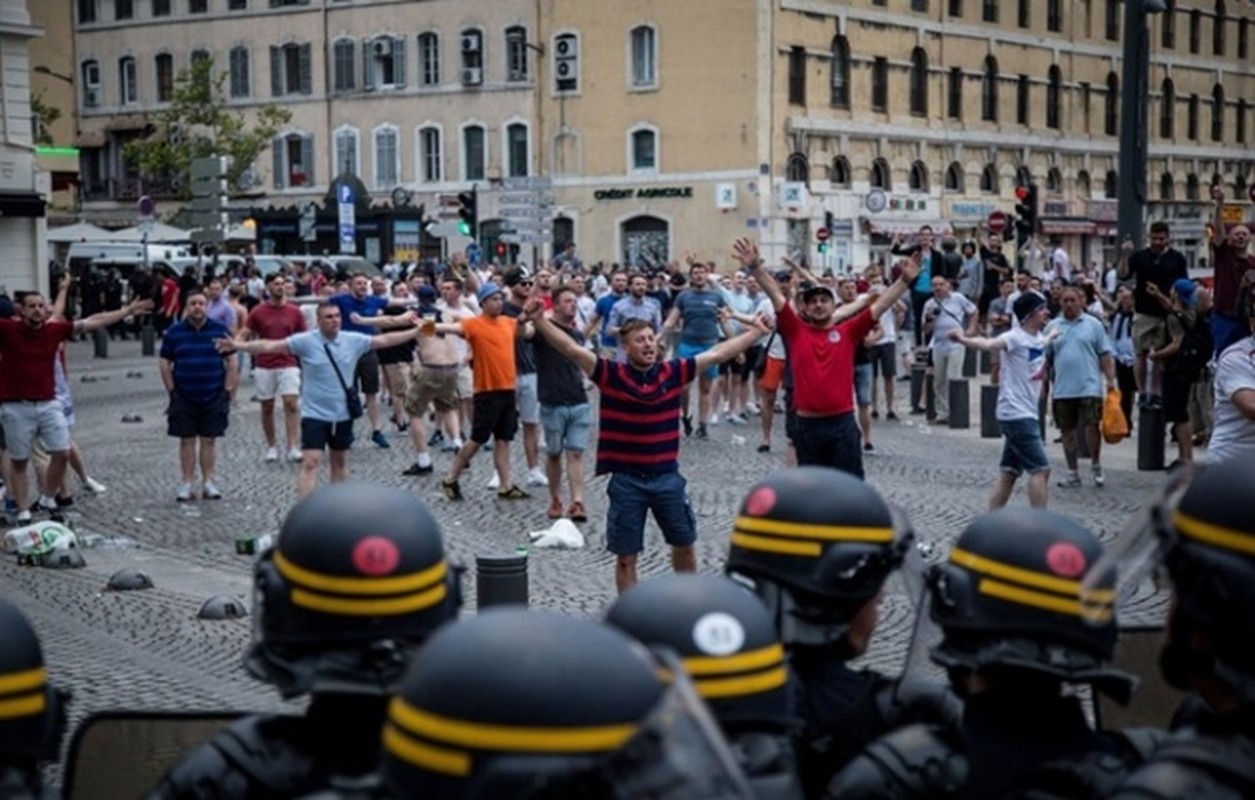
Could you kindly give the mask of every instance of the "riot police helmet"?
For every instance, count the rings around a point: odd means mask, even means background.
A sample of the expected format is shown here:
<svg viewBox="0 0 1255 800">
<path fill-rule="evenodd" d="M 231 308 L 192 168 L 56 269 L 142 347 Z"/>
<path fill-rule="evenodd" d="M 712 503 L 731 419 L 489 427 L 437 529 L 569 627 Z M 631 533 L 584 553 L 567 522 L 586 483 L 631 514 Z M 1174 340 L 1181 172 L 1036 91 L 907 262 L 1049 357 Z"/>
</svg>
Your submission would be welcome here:
<svg viewBox="0 0 1255 800">
<path fill-rule="evenodd" d="M 928 576 L 930 613 L 944 635 L 932 654 L 934 661 L 951 671 L 989 673 L 1012 670 L 1021 675 L 1034 675 L 1055 682 L 1088 683 L 1117 699 L 1126 701 L 1134 685 L 1129 675 L 1105 666 L 1113 655 L 1117 635 L 1114 570 L 1083 591 L 1082 579 L 1103 554 L 1101 543 L 1091 531 L 1066 516 L 1037 508 L 999 509 L 980 516 L 967 527 L 955 543 L 947 561 L 932 568 Z"/>
<path fill-rule="evenodd" d="M 55 760 L 58 756 L 61 740 L 65 729 L 67 696 L 49 683 L 41 644 L 37 634 L 23 613 L 9 601 L 0 598 L 0 769 L 19 768 L 32 768 L 40 762 Z"/>
<path fill-rule="evenodd" d="M 899 566 L 915 537 L 903 515 L 894 513 L 873 487 L 853 476 L 837 470 L 815 467 L 802 467 L 774 472 L 753 486 L 742 503 L 732 533 L 726 571 L 729 576 L 754 590 L 772 612 L 780 638 L 787 645 L 824 645 L 843 640 L 852 619 L 865 604 L 878 596 L 888 576 Z"/>
<path fill-rule="evenodd" d="M 383 737 L 382 783 L 388 797 L 516 798 L 750 798 L 750 791 L 715 723 L 687 681 L 678 660 L 665 661 L 619 631 L 594 621 L 519 609 L 493 609 L 439 631 L 413 659 L 398 695 L 390 702 Z"/>
<path fill-rule="evenodd" d="M 385 695 L 394 692 L 402 675 L 409 649 L 424 642 L 431 633 L 456 616 L 461 603 L 459 569 L 447 563 L 440 527 L 425 504 L 411 492 L 375 485 L 344 483 L 320 488 L 296 504 L 287 515 L 274 546 L 260 555 L 254 566 L 253 639 L 244 663 L 252 675 L 275 685 L 286 698 L 312 692 Z"/>
</svg>

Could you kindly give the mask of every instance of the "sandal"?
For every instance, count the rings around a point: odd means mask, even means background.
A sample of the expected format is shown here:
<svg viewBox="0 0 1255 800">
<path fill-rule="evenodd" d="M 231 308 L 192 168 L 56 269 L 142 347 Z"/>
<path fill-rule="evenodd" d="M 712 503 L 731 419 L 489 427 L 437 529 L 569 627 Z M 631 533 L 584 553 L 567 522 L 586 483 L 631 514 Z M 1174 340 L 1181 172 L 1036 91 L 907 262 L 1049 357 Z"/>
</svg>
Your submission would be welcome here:
<svg viewBox="0 0 1255 800">
<path fill-rule="evenodd" d="M 460 501 L 464 499 L 458 481 L 446 481 L 442 480 L 440 485 L 442 491 L 447 499 L 451 501 Z"/>
<path fill-rule="evenodd" d="M 515 500 L 528 499 L 532 496 L 514 484 L 507 489 L 498 492 L 498 499 Z"/>
<path fill-rule="evenodd" d="M 567 511 L 567 515 L 573 522 L 585 522 L 588 518 L 587 513 L 582 502 L 573 502 Z"/>
<path fill-rule="evenodd" d="M 564 514 L 561 500 L 557 498 L 553 498 L 547 513 L 549 519 L 555 520 L 562 518 Z"/>
</svg>

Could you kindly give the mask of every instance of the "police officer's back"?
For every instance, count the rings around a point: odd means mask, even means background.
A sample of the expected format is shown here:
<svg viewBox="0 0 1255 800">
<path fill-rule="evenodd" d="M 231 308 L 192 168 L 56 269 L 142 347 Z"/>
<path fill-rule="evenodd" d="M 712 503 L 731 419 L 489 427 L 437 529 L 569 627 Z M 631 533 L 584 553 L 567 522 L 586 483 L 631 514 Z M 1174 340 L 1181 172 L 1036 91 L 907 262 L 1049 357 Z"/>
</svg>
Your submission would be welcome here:
<svg viewBox="0 0 1255 800">
<path fill-rule="evenodd" d="M 1151 534 L 1157 538 L 1157 558 L 1166 567 L 1173 585 L 1173 601 L 1161 666 L 1164 675 L 1171 685 L 1193 691 L 1205 709 L 1180 726 L 1145 766 L 1133 774 L 1114 796 L 1118 800 L 1232 800 L 1255 797 L 1255 532 L 1255 458 L 1250 456 L 1201 470 L 1182 492 L 1170 492 L 1152 519 Z"/>
<path fill-rule="evenodd" d="M 1133 690 L 1133 678 L 1108 667 L 1117 634 L 1114 606 L 1114 572 L 1083 593 L 1082 579 L 1103 553 L 1094 534 L 1064 516 L 1038 509 L 1003 509 L 974 520 L 957 541 L 947 562 L 929 572 L 930 613 L 944 633 L 933 655 L 965 702 L 958 731 L 916 726 L 897 731 L 872 744 L 832 781 L 829 798 L 963 798 L 969 800 L 1004 798 L 1104 798 L 1154 745 L 1154 736 L 1138 732 L 1119 734 L 1093 731 L 1077 698 L 1064 693 L 1065 684 L 1086 684 L 1123 702 Z"/>
<path fill-rule="evenodd" d="M 66 696 L 48 683 L 42 650 L 38 636 L 23 614 L 9 602 L 0 598 L 0 798 L 7 800 L 33 800 L 46 796 L 41 773 L 43 764 L 56 760 L 65 725 Z"/>
<path fill-rule="evenodd" d="M 424 504 L 409 492 L 364 484 L 339 484 L 321 489 L 294 505 L 282 526 L 276 545 L 258 558 L 254 568 L 254 637 L 244 661 L 250 675 L 274 685 L 285 698 L 311 696 L 305 715 L 258 715 L 237 722 L 172 768 L 152 794 L 154 798 L 242 798 L 297 797 L 328 789 L 349 793 L 369 790 L 377 780 L 378 744 L 389 695 L 397 689 L 411 650 L 456 614 L 461 601 L 456 572 L 445 559 L 440 528 Z"/>
<path fill-rule="evenodd" d="M 900 726 L 921 720 L 945 725 L 957 718 L 958 703 L 944 686 L 931 683 L 895 681 L 872 670 L 854 670 L 847 662 L 864 651 L 874 630 L 881 592 L 888 576 L 900 566 L 915 537 L 869 485 L 845 473 L 815 466 L 774 472 L 750 489 L 736 519 L 726 571 L 733 579 L 752 589 L 767 606 L 786 650 L 793 679 L 794 711 L 805 721 L 796 746 L 805 795 L 817 797 L 832 775 L 870 741 Z"/>
</svg>

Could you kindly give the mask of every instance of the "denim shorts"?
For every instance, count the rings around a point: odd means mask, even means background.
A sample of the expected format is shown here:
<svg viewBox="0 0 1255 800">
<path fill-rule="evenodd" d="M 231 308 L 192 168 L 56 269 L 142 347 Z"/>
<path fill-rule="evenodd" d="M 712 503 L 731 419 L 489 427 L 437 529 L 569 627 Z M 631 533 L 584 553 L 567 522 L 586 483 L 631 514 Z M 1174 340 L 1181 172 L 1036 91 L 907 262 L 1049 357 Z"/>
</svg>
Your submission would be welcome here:
<svg viewBox="0 0 1255 800">
<path fill-rule="evenodd" d="M 695 358 L 699 355 L 711 349 L 715 345 L 709 344 L 692 344 L 680 342 L 676 350 L 676 356 L 681 359 L 690 358 Z M 714 380 L 718 377 L 718 364 L 712 364 L 696 376 Z"/>
<path fill-rule="evenodd" d="M 564 451 L 581 452 L 587 450 L 591 425 L 591 409 L 588 403 L 573 405 L 540 405 L 540 418 L 545 437 L 547 454 L 557 456 Z"/>
<path fill-rule="evenodd" d="M 635 555 L 642 551 L 647 512 L 651 511 L 667 543 L 674 547 L 691 546 L 697 539 L 696 518 L 686 493 L 686 481 L 678 471 L 654 475 L 625 473 L 614 473 L 608 483 L 607 492 L 609 503 L 606 526 L 608 551 L 620 556 Z"/>
<path fill-rule="evenodd" d="M 856 402 L 859 407 L 866 407 L 872 405 L 873 366 L 871 362 L 854 366 L 854 379 Z"/>
<path fill-rule="evenodd" d="M 1050 470 L 1050 463 L 1044 448 L 1039 421 L 1033 418 L 1011 420 L 1000 420 L 998 423 L 1004 439 L 1004 445 L 1000 466 L 1003 471 L 1018 476 L 1026 472 L 1032 474 Z"/>
</svg>

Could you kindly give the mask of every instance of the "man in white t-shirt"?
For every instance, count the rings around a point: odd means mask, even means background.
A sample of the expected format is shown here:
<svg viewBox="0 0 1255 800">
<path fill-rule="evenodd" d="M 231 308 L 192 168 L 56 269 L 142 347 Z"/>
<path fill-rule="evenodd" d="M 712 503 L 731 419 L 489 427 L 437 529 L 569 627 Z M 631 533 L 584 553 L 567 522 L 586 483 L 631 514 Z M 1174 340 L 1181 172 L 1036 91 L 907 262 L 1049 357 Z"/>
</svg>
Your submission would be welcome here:
<svg viewBox="0 0 1255 800">
<path fill-rule="evenodd" d="M 1210 463 L 1215 464 L 1255 452 L 1255 332 L 1225 349 L 1217 361 L 1214 388 L 1213 426 L 1208 449 Z M 1251 318 L 1255 324 L 1255 312 Z"/>
<path fill-rule="evenodd" d="M 1028 493 L 1030 504 L 1036 508 L 1046 508 L 1050 466 L 1043 442 L 1038 410 L 1046 364 L 1047 338 L 1041 333 L 1049 318 L 1045 299 L 1032 291 L 1022 295 L 1013 305 L 1013 314 L 1021 326 L 995 338 L 969 337 L 958 331 L 951 332 L 950 337 L 964 346 L 991 352 L 999 352 L 1002 364 L 996 416 L 1005 441 L 999 471 L 990 500 L 991 510 L 1005 506 L 1020 475 L 1028 472 Z"/>
<path fill-rule="evenodd" d="M 965 296 L 952 290 L 952 284 L 944 276 L 938 275 L 932 279 L 933 297 L 926 302 L 923 308 L 924 320 L 924 330 L 931 335 L 929 346 L 933 362 L 933 381 L 936 415 L 934 424 L 944 425 L 949 423 L 949 384 L 951 380 L 961 380 L 965 349 L 951 338 L 953 331 L 975 336 L 979 318 L 977 306 Z"/>
<path fill-rule="evenodd" d="M 873 369 L 872 406 L 871 416 L 874 420 L 880 417 L 876 407 L 879 393 L 876 386 L 876 377 L 882 378 L 884 388 L 886 419 L 892 421 L 899 420 L 894 408 L 894 386 L 897 365 L 896 361 L 897 339 L 901 321 L 905 315 L 906 305 L 904 301 L 899 301 L 894 307 L 880 316 L 879 323 L 882 333 L 878 340 L 870 349 L 869 355 Z M 868 294 L 874 297 L 884 291 L 885 283 L 883 271 L 879 265 L 874 265 L 866 269 L 864 274 L 868 284 Z"/>
<path fill-rule="evenodd" d="M 1072 268 L 1069 256 L 1060 239 L 1056 238 L 1052 243 L 1053 249 L 1050 261 L 1050 270 L 1053 284 L 1067 285 L 1071 282 Z"/>
</svg>

